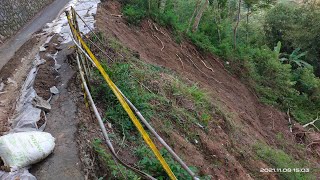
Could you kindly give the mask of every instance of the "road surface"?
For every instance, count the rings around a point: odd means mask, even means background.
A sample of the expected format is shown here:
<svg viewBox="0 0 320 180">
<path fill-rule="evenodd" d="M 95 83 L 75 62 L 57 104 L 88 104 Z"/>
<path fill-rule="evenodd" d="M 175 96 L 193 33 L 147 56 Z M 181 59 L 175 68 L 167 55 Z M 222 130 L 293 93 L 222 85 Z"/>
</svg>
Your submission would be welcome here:
<svg viewBox="0 0 320 180">
<path fill-rule="evenodd" d="M 15 36 L 10 39 L 0 47 L 0 71 L 4 65 L 11 59 L 16 51 L 29 39 L 30 39 L 31 35 L 42 28 L 45 24 L 50 22 L 54 20 L 61 12 L 65 6 L 69 1 L 70 0 L 56 0 L 51 4 L 49 5 L 45 8 L 30 22 L 19 31 Z"/>
</svg>

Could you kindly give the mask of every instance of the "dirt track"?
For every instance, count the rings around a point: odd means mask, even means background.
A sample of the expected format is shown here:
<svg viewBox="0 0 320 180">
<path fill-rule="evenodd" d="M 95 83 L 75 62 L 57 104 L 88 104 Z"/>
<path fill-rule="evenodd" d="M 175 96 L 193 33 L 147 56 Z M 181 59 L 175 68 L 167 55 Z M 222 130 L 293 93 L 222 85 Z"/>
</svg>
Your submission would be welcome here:
<svg viewBox="0 0 320 180">
<path fill-rule="evenodd" d="M 66 44 L 60 45 L 58 39 L 58 35 L 55 35 L 47 45 L 46 51 L 41 52 L 40 56 L 46 60 L 45 64 L 40 66 L 35 82 L 35 89 L 38 95 L 46 99 L 49 99 L 51 95 L 49 88 L 55 86 L 59 89 L 59 94 L 53 96 L 50 102 L 52 109 L 47 116 L 48 122 L 45 131 L 51 133 L 56 139 L 56 145 L 53 154 L 40 163 L 36 164 L 31 170 L 31 173 L 35 175 L 40 180 L 72 179 L 79 180 L 84 179 L 84 176 L 81 170 L 81 163 L 78 154 L 78 146 L 76 140 L 76 133 L 79 120 L 76 117 L 77 108 L 76 103 L 81 95 L 78 88 L 74 89 L 70 89 L 70 84 L 72 83 L 72 79 L 75 75 L 75 72 L 68 62 L 67 55 L 73 54 L 73 49 L 67 49 L 72 44 Z M 58 71 L 54 70 L 55 60 L 47 54 L 53 54 L 57 53 L 56 59 L 56 63 L 61 66 Z"/>
</svg>

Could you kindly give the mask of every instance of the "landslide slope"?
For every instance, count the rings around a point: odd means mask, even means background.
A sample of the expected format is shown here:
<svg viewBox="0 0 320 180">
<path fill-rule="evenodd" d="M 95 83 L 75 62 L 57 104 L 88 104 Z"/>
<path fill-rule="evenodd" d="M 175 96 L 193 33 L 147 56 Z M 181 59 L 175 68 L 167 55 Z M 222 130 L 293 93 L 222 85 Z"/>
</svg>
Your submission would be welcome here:
<svg viewBox="0 0 320 180">
<path fill-rule="evenodd" d="M 279 179 L 287 176 L 277 173 L 261 173 L 259 168 L 276 168 L 282 163 L 289 166 L 307 166 L 298 168 L 309 168 L 314 172 L 319 166 L 319 158 L 314 147 L 305 147 L 307 142 L 305 138 L 297 137 L 297 133 L 305 130 L 300 125 L 295 124 L 293 133 L 289 131 L 287 114 L 267 105 L 262 104 L 252 90 L 231 74 L 225 69 L 223 64 L 218 58 L 211 54 L 200 53 L 195 46 L 186 40 L 179 44 L 175 42 L 169 30 L 161 27 L 148 19 L 141 22 L 140 26 L 131 26 L 120 16 L 114 16 L 121 14 L 121 4 L 117 1 L 112 0 L 101 3 L 96 17 L 97 21 L 97 28 L 105 37 L 118 39 L 122 45 L 137 53 L 142 61 L 169 69 L 190 82 L 197 85 L 207 93 L 211 104 L 215 107 L 214 111 L 218 116 L 208 122 L 205 128 L 195 125 L 189 130 L 195 133 L 198 141 L 186 140 L 183 130 L 174 127 L 164 139 L 172 144 L 174 149 L 188 164 L 197 167 L 201 175 L 211 175 L 213 179 Z M 154 118 L 152 122 L 155 127 L 161 127 L 161 122 Z M 285 157 L 283 162 L 276 160 Z M 320 177 L 319 173 L 312 173 L 316 176 Z"/>
</svg>

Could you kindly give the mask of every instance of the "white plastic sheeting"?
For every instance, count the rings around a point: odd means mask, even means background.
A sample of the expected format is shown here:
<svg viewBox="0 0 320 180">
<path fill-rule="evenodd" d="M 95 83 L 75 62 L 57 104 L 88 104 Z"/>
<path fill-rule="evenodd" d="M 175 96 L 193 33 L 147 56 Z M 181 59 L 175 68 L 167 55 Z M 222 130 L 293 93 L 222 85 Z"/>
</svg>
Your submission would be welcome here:
<svg viewBox="0 0 320 180">
<path fill-rule="evenodd" d="M 19 132 L 23 132 L 34 131 L 31 133 L 38 133 L 36 131 L 43 131 L 46 124 L 46 121 L 42 127 L 38 127 L 37 123 L 40 119 L 41 109 L 34 107 L 33 100 L 37 95 L 33 87 L 35 78 L 38 70 L 39 65 L 46 61 L 40 59 L 39 54 L 38 54 L 35 59 L 33 66 L 28 75 L 22 87 L 20 96 L 18 100 L 12 120 L 12 128 L 9 135 L 19 134 Z M 95 24 L 94 15 L 96 14 L 98 3 L 100 3 L 100 0 L 70 0 L 70 2 L 66 5 L 65 10 L 69 10 L 71 6 L 73 7 L 86 23 L 90 28 L 88 28 L 82 21 L 79 21 L 79 27 L 82 33 L 86 34 L 91 31 L 89 30 L 94 28 L 94 22 Z M 71 31 L 69 27 L 66 15 L 63 13 L 52 22 L 47 24 L 47 25 L 43 30 L 48 34 L 59 34 L 63 39 L 61 43 L 67 43 L 71 41 Z M 43 155 L 41 159 L 37 158 L 35 160 L 37 161 L 30 161 L 17 169 L 12 169 L 11 168 L 12 172 L 8 172 L 0 171 L 0 179 L 13 180 L 19 179 L 22 180 L 36 180 L 36 178 L 28 172 L 28 168 L 27 165 L 37 162 L 39 160 L 44 159 L 47 155 L 51 153 L 54 147 L 54 142 L 52 146 L 46 148 L 51 151 L 47 151 Z M 47 38 L 45 43 L 40 47 L 40 51 L 45 50 L 45 44 L 49 43 L 53 35 Z M 2 150 L 0 154 L 4 161 L 9 154 L 1 154 Z M 18 142 L 22 139 L 16 141 L 17 145 L 26 143 L 24 142 Z M 54 138 L 48 133 L 52 138 L 46 138 L 51 140 L 51 146 Z M 57 54 L 51 55 L 55 60 Z M 55 67 L 59 64 L 55 63 Z"/>
<path fill-rule="evenodd" d="M 94 18 L 95 13 L 96 15 L 98 3 L 100 3 L 100 0 L 71 0 L 68 4 L 65 9 L 69 10 L 71 6 L 76 10 L 78 14 L 82 17 L 88 26 L 92 29 L 94 28 L 95 19 Z M 68 22 L 66 15 L 63 12 L 58 18 L 51 23 L 47 23 L 46 28 L 43 30 L 51 34 L 51 32 L 59 34 L 63 37 L 64 41 L 61 43 L 66 43 L 71 42 L 71 36 L 70 38 L 71 31 L 69 27 Z M 79 29 L 80 29 L 82 33 L 87 34 L 90 30 L 82 21 L 78 21 Z"/>
<path fill-rule="evenodd" d="M 21 169 L 16 171 L 10 172 L 8 172 L 0 171 L 0 179 L 3 180 L 37 180 L 33 175 L 29 173 L 27 169 Z"/>
<path fill-rule="evenodd" d="M 32 68 L 29 73 L 23 85 L 21 90 L 21 94 L 17 102 L 14 115 L 13 117 L 11 134 L 12 133 L 16 132 L 33 131 L 38 130 L 37 123 L 40 119 L 40 117 L 41 109 L 36 108 L 33 104 L 33 100 L 37 95 L 33 87 L 34 81 L 37 73 L 38 67 L 41 64 L 45 62 L 44 60 L 40 60 L 40 59 L 39 55 L 37 55 Z"/>
</svg>

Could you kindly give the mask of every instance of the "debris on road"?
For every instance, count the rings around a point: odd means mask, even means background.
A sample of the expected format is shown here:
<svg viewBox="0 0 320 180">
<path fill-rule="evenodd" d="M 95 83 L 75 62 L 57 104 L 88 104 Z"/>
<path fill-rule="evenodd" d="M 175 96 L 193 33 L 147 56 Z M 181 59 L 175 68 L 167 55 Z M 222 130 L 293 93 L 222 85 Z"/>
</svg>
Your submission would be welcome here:
<svg viewBox="0 0 320 180">
<path fill-rule="evenodd" d="M 46 51 L 46 48 L 42 46 L 40 48 L 40 52 Z"/>
<path fill-rule="evenodd" d="M 13 84 L 13 86 L 17 87 L 18 86 L 16 81 L 10 78 L 8 78 L 7 81 L 9 84 Z"/>
<path fill-rule="evenodd" d="M 41 97 L 37 95 L 36 96 L 33 100 L 33 104 L 35 107 L 40 109 L 46 112 L 49 112 L 51 109 L 51 105 L 45 100 Z"/>
<path fill-rule="evenodd" d="M 56 86 L 54 86 L 50 88 L 50 92 L 55 95 L 60 93 L 59 92 L 59 91 Z"/>
</svg>

